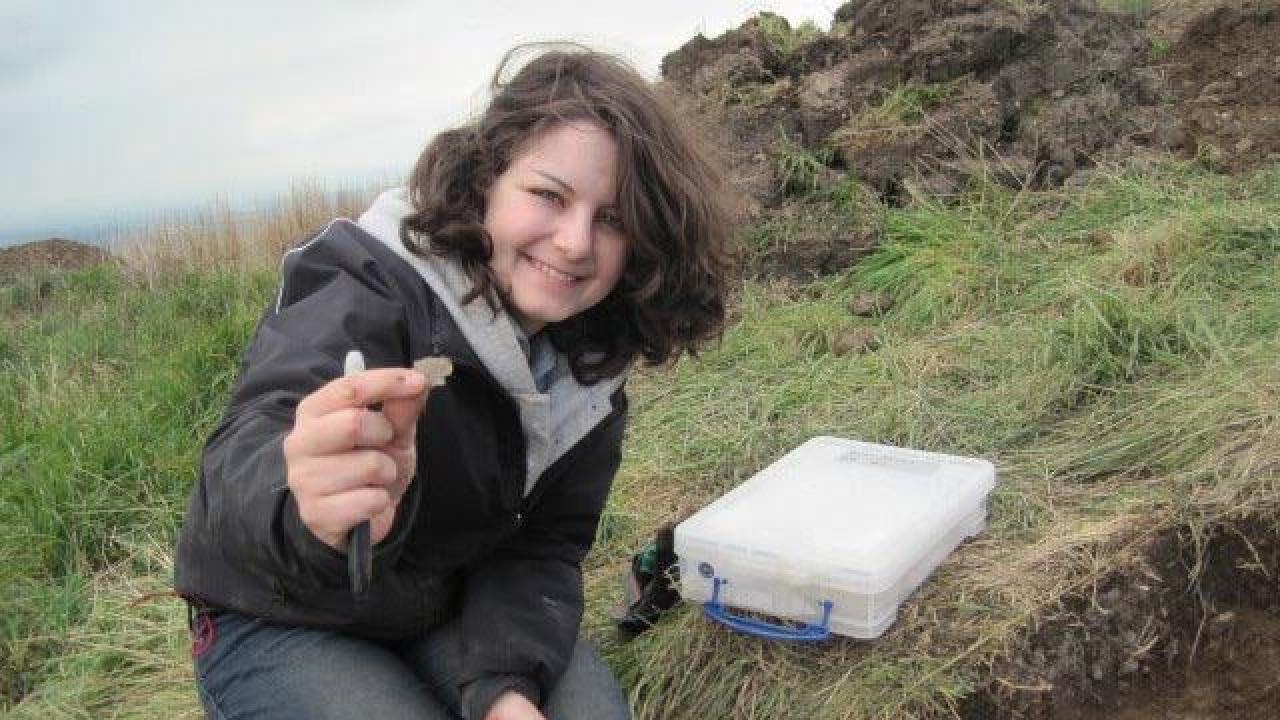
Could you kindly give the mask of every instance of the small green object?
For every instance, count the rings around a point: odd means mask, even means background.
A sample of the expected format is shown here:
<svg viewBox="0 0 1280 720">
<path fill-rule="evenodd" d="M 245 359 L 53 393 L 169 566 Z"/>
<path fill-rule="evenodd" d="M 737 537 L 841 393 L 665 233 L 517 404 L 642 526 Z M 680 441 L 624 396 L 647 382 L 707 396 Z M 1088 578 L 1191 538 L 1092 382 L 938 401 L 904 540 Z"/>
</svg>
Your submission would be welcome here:
<svg viewBox="0 0 1280 720">
<path fill-rule="evenodd" d="M 637 568 L 639 572 L 652 576 L 656 568 L 657 562 L 658 549 L 656 543 L 651 542 L 639 551 L 636 557 L 637 563 Z"/>
</svg>

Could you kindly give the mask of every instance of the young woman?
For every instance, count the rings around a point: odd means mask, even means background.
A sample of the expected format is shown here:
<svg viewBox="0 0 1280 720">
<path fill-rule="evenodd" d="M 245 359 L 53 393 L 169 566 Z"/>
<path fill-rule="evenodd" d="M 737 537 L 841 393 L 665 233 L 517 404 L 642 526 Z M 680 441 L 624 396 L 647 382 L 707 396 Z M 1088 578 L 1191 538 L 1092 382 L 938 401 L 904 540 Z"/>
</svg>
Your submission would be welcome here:
<svg viewBox="0 0 1280 720">
<path fill-rule="evenodd" d="M 439 134 L 421 155 L 407 188 L 384 193 L 358 221 L 336 220 L 284 257 L 280 290 L 247 351 L 225 417 L 207 443 L 177 548 L 176 585 L 192 606 L 197 678 L 202 702 L 213 718 L 470 718 L 476 720 L 629 717 L 626 703 L 610 671 L 578 633 L 584 603 L 580 564 L 589 548 L 619 459 L 627 407 L 623 383 L 637 358 L 658 364 L 695 349 L 722 329 L 729 212 L 718 171 L 643 79 L 614 57 L 576 48 L 539 54 L 504 81 L 512 53 L 497 68 L 490 107 L 472 123 Z M 347 554 L 353 530 L 367 520 L 373 549 L 369 587 L 353 593 Z M 426 356 L 448 356 L 454 367 L 446 385 L 430 390 L 411 364 Z M 371 370 L 343 374 L 344 357 L 358 350 Z"/>
</svg>

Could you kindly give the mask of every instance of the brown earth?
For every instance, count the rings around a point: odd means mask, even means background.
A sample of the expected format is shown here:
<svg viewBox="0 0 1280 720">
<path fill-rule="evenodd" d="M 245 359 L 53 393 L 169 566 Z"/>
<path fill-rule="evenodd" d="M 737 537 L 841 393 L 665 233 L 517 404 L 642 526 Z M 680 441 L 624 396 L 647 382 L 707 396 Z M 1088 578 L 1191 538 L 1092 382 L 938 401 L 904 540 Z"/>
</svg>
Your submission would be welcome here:
<svg viewBox="0 0 1280 720">
<path fill-rule="evenodd" d="M 1272 517 L 1217 530 L 1198 540 L 1203 553 L 1197 558 L 1187 549 L 1196 545 L 1189 537 L 1161 537 L 1154 540 L 1135 566 L 1116 573 L 1085 597 L 1079 597 L 1040 621 L 1020 650 L 992 669 L 993 684 L 970 700 L 962 715 L 971 720 L 1005 718 L 1068 720 L 1155 720 L 1160 717 L 1183 720 L 1274 720 L 1280 707 L 1280 535 Z"/>
<path fill-rule="evenodd" d="M 1280 9 L 1276 0 L 1231 3 L 1200 0 L 1156 0 L 1140 10 L 1109 11 L 1090 1 L 1016 2 L 1012 0 L 854 0 L 837 9 L 830 30 L 790 26 L 785 19 L 765 12 L 717 38 L 697 36 L 662 60 L 663 87 L 689 114 L 699 116 L 728 153 L 732 179 L 747 200 L 749 218 L 830 186 L 855 181 L 868 186 L 884 203 L 899 204 L 921 194 L 946 197 L 977 181 L 993 180 L 1014 187 L 1047 188 L 1067 183 L 1102 160 L 1121 160 L 1138 154 L 1169 153 L 1198 158 L 1223 171 L 1241 171 L 1280 158 L 1280 55 L 1275 51 Z M 792 243 L 796 256 L 751 269 L 761 274 L 814 275 L 811 257 L 832 251 Z M 797 158 L 806 158 L 813 167 L 796 183 Z M 861 253 L 844 253 L 852 263 Z"/>
<path fill-rule="evenodd" d="M 1247 170 L 1262 163 L 1280 160 L 1280 54 L 1277 50 L 1280 34 L 1280 7 L 1275 3 L 1251 2 L 1239 7 L 1216 7 L 1194 18 L 1172 46 L 1164 63 L 1170 84 L 1179 101 L 1177 107 L 1180 119 L 1203 156 L 1230 171 Z"/>
<path fill-rule="evenodd" d="M 1273 720 L 1280 712 L 1280 616 L 1249 609 L 1238 611 L 1224 611 L 1207 622 L 1204 654 L 1186 671 L 1176 670 L 1122 696 L 1119 709 L 1091 709 L 1061 714 L 1064 720 Z"/>
<path fill-rule="evenodd" d="M 46 240 L 33 242 L 8 248 L 0 248 L 0 278 L 16 276 L 36 270 L 52 268 L 62 270 L 80 269 L 109 261 L 113 256 L 107 251 L 97 247 L 62 238 L 51 238 Z"/>
<path fill-rule="evenodd" d="M 884 227 L 882 207 L 871 197 L 860 197 L 853 201 L 839 204 L 810 203 L 788 200 L 775 208 L 745 233 L 742 250 L 745 271 L 751 276 L 779 278 L 800 281 L 809 281 L 854 265 L 881 241 Z"/>
</svg>

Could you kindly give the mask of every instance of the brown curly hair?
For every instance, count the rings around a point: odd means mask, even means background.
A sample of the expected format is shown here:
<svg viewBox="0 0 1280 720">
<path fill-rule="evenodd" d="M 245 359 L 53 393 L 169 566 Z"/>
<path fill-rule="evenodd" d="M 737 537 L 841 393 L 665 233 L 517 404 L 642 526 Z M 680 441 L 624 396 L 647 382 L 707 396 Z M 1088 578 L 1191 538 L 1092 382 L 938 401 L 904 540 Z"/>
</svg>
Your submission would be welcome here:
<svg viewBox="0 0 1280 720">
<path fill-rule="evenodd" d="M 727 242 L 732 231 L 732 202 L 721 171 L 703 145 L 635 70 L 615 56 L 559 43 L 549 50 L 539 45 L 519 45 L 504 56 L 491 82 L 492 99 L 487 109 L 470 123 L 438 134 L 421 154 L 410 179 L 409 192 L 414 211 L 403 220 L 400 234 L 408 249 L 420 255 L 432 253 L 455 259 L 471 279 L 474 289 L 462 300 L 469 303 L 482 295 L 492 304 L 503 299 L 489 264 L 493 244 L 483 224 L 488 189 L 526 143 L 561 122 L 590 121 L 609 131 L 618 147 L 618 206 L 621 223 L 629 242 L 625 269 L 616 287 L 596 306 L 546 328 L 554 347 L 567 354 L 574 377 L 586 385 L 621 372 L 640 354 L 649 364 L 660 364 L 685 352 L 694 352 L 724 329 L 727 276 L 731 265 Z M 505 81 L 503 75 L 519 54 L 532 48 L 543 50 Z"/>
</svg>

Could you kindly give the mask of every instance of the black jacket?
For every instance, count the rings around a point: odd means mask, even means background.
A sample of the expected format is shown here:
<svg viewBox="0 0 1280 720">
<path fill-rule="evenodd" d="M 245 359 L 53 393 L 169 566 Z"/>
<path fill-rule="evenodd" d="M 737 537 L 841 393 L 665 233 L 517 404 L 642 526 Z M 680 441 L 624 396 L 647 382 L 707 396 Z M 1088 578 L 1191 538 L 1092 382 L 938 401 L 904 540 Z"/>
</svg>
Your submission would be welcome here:
<svg viewBox="0 0 1280 720">
<path fill-rule="evenodd" d="M 372 639 L 409 640 L 447 624 L 458 645 L 460 692 L 467 713 L 480 718 L 502 689 L 517 689 L 537 703 L 560 678 L 576 639 L 583 607 L 580 563 L 593 542 L 599 517 L 619 462 L 627 402 L 621 388 L 611 396 L 612 412 L 540 476 L 525 497 L 525 440 L 515 402 L 486 369 L 423 278 L 394 252 L 350 222 L 340 221 L 285 258 L 279 302 L 265 313 L 245 354 L 225 417 L 207 442 L 176 550 L 176 587 L 181 594 L 201 602 L 282 623 L 329 628 Z M 418 427 L 418 467 L 387 538 L 375 548 L 373 582 L 365 597 L 357 601 L 350 590 L 345 556 L 319 541 L 302 523 L 286 481 L 282 444 L 301 398 L 341 374 L 343 357 L 351 348 L 363 351 L 368 367 L 406 366 L 427 355 L 448 355 L 455 363 L 448 385 L 433 390 Z"/>
</svg>

